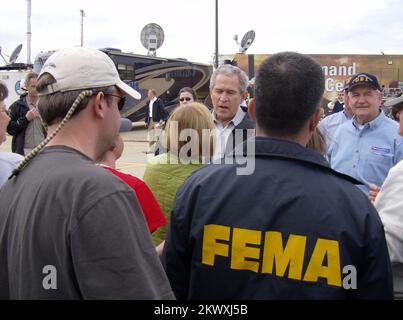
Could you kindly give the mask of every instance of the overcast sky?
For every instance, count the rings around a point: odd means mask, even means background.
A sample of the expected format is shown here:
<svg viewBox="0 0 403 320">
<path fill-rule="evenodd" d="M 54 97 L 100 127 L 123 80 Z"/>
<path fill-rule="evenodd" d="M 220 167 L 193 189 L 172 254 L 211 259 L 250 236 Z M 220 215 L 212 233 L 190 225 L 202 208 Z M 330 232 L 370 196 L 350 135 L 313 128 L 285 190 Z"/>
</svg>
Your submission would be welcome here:
<svg viewBox="0 0 403 320">
<path fill-rule="evenodd" d="M 219 54 L 232 54 L 238 50 L 232 37 L 237 33 L 240 40 L 247 31 L 253 29 L 256 33 L 256 39 L 247 53 L 273 53 L 287 50 L 305 53 L 323 53 L 378 54 L 382 51 L 386 54 L 403 54 L 403 0 L 340 0 L 334 1 L 312 0 L 280 0 L 276 1 L 260 0 L 219 0 Z M 31 20 L 32 42 L 31 61 L 40 52 L 80 44 L 80 9 L 85 10 L 84 27 L 84 45 L 96 48 L 110 47 L 119 48 L 126 52 L 146 54 L 146 50 L 141 46 L 140 33 L 143 27 L 149 23 L 158 23 L 165 31 L 165 42 L 156 55 L 163 57 L 179 57 L 206 63 L 211 62 L 215 48 L 215 0 L 109 0 L 32 0 L 32 15 Z M 26 62 L 26 47 L 27 15 L 26 0 L 2 0 L 0 8 L 0 44 L 3 54 L 10 54 L 17 45 L 22 43 L 24 47 L 17 62 Z M 0 66 L 5 62 L 0 59 Z"/>
</svg>

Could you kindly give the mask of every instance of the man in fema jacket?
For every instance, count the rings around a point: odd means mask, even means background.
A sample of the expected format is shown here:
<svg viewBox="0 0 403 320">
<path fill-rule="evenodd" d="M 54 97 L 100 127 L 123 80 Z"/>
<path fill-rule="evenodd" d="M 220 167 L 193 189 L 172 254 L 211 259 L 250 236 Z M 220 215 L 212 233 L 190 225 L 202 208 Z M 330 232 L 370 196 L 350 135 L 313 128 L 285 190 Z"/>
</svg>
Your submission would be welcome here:
<svg viewBox="0 0 403 320">
<path fill-rule="evenodd" d="M 284 52 L 273 55 L 262 63 L 256 76 L 254 101 L 249 106 L 249 114 L 256 124 L 255 150 L 248 154 L 248 161 L 255 161 L 255 169 L 250 175 L 237 175 L 237 161 L 228 161 L 223 164 L 206 166 L 193 173 L 178 190 L 171 217 L 171 225 L 164 248 L 165 268 L 173 290 L 177 299 L 391 299 L 393 295 L 391 268 L 383 227 L 377 212 L 364 194 L 353 184 L 359 181 L 331 169 L 327 161 L 319 154 L 305 147 L 320 119 L 320 102 L 324 89 L 324 76 L 320 65 L 309 56 L 290 52 Z"/>
</svg>

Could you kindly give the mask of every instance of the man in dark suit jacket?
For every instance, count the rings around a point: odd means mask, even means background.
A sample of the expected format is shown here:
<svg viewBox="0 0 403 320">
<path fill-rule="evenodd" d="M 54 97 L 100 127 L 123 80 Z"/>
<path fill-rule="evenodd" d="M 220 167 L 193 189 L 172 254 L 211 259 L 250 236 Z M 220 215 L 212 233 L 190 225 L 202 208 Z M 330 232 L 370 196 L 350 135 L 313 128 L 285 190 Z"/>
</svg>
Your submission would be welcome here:
<svg viewBox="0 0 403 320">
<path fill-rule="evenodd" d="M 166 121 L 168 117 L 168 115 L 164 108 L 164 104 L 161 98 L 157 97 L 156 90 L 151 88 L 148 92 L 149 104 L 146 115 L 145 122 L 145 127 L 149 130 L 148 134 L 148 138 L 150 149 L 155 143 L 155 142 L 159 140 L 159 137 Z M 152 153 L 155 151 L 148 151 Z"/>
<path fill-rule="evenodd" d="M 225 156 L 230 154 L 234 150 L 237 145 L 242 143 L 249 137 L 254 136 L 254 124 L 249 117 L 247 113 L 247 107 L 241 105 L 248 95 L 247 89 L 249 82 L 247 75 L 238 67 L 226 64 L 216 69 L 213 73 L 210 82 L 210 92 L 213 108 L 213 118 L 216 129 L 216 143 L 215 152 L 213 156 L 213 161 L 218 161 Z M 242 135 L 234 133 L 242 131 Z"/>
<path fill-rule="evenodd" d="M 156 90 L 151 88 L 148 92 L 148 97 L 150 101 L 149 104 L 147 111 L 146 118 L 145 117 L 146 128 L 151 129 L 153 129 L 156 124 L 163 125 L 167 119 L 167 114 L 164 108 L 164 104 L 161 98 L 157 97 Z"/>
</svg>

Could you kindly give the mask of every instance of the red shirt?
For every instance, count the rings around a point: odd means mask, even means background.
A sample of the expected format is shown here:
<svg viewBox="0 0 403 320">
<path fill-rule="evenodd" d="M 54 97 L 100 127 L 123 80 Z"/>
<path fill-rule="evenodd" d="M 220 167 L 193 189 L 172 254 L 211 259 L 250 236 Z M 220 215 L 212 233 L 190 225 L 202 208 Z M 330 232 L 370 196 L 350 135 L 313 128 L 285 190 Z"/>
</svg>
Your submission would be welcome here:
<svg viewBox="0 0 403 320">
<path fill-rule="evenodd" d="M 150 233 L 152 233 L 158 228 L 166 224 L 166 220 L 164 215 L 159 205 L 152 192 L 144 181 L 132 175 L 123 173 L 107 166 L 101 165 L 101 167 L 111 172 L 125 182 L 129 186 L 133 189 L 135 193 L 144 214 L 145 219 L 147 223 Z"/>
</svg>

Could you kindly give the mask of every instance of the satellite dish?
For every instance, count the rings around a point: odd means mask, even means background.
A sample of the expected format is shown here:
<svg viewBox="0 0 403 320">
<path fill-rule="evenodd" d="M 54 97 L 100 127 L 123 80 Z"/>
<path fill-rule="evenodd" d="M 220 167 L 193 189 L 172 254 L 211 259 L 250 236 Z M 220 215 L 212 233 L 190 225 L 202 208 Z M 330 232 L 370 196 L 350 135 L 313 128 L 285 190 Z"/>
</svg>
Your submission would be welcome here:
<svg viewBox="0 0 403 320">
<path fill-rule="evenodd" d="M 6 64 L 7 64 L 7 60 L 5 59 L 2 53 L 2 48 L 0 45 L 0 56 L 2 57 Z"/>
<path fill-rule="evenodd" d="M 17 59 L 22 49 L 23 44 L 21 44 L 17 46 L 12 53 L 9 59 L 9 64 L 14 64 Z"/>
<path fill-rule="evenodd" d="M 240 53 L 245 53 L 249 47 L 250 47 L 253 42 L 255 38 L 255 31 L 253 30 L 251 30 L 247 32 L 242 39 L 240 47 Z"/>
<path fill-rule="evenodd" d="M 164 32 L 162 28 L 157 24 L 153 23 L 150 23 L 143 27 L 143 28 L 140 35 L 142 44 L 148 51 L 148 55 L 152 56 L 156 56 L 156 50 L 160 48 L 162 45 L 164 41 Z"/>
</svg>

